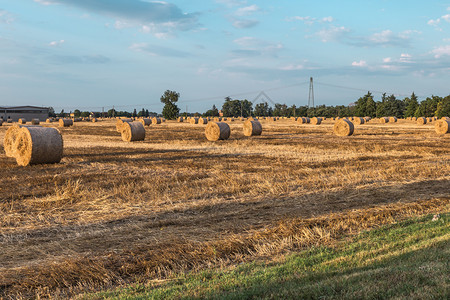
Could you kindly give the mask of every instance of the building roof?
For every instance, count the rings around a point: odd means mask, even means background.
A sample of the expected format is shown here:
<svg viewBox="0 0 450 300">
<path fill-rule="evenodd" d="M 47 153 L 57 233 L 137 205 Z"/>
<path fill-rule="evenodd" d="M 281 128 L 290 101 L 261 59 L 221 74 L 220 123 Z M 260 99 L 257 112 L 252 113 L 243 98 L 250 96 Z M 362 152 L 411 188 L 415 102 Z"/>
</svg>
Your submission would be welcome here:
<svg viewBox="0 0 450 300">
<path fill-rule="evenodd" d="M 0 106 L 0 110 L 12 110 L 12 109 L 16 110 L 25 109 L 37 109 L 41 110 L 44 109 L 48 109 L 48 107 L 31 106 Z"/>
</svg>

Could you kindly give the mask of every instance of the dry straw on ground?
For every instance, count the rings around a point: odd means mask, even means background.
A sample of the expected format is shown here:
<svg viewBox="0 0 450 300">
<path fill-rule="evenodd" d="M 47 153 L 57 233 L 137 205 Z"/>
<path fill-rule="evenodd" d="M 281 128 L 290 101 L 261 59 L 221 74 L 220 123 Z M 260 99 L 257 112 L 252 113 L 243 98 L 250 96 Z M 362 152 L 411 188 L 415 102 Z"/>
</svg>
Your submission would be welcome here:
<svg viewBox="0 0 450 300">
<path fill-rule="evenodd" d="M 436 133 L 441 134 L 445 134 L 450 133 L 450 120 L 442 119 L 441 119 L 435 122 L 435 129 Z"/>
<path fill-rule="evenodd" d="M 322 122 L 322 118 L 318 117 L 313 117 L 311 120 L 311 124 L 316 125 L 320 125 Z"/>
<path fill-rule="evenodd" d="M 427 124 L 427 119 L 424 117 L 418 117 L 416 123 L 419 125 L 423 125 Z"/>
<path fill-rule="evenodd" d="M 258 121 L 254 121 L 248 120 L 244 122 L 243 127 L 243 131 L 245 136 L 252 136 L 261 135 L 262 131 L 262 126 L 260 122 Z"/>
<path fill-rule="evenodd" d="M 14 126 L 7 130 L 12 132 L 5 136 L 5 144 L 7 144 L 9 149 L 8 151 L 10 155 L 16 159 L 17 163 L 21 166 L 26 166 L 32 164 L 57 163 L 61 160 L 63 152 L 63 141 L 60 132 L 55 128 L 36 126 L 24 126 L 22 127 Z"/>
<path fill-rule="evenodd" d="M 73 126 L 73 120 L 71 119 L 59 119 L 59 127 L 66 127 Z"/>
<path fill-rule="evenodd" d="M 354 132 L 354 126 L 352 122 L 346 119 L 337 120 L 333 128 L 333 132 L 338 136 L 349 136 L 353 134 Z"/>
<path fill-rule="evenodd" d="M 122 140 L 125 141 L 129 142 L 136 141 L 141 141 L 145 139 L 145 130 L 144 126 L 141 122 L 137 121 L 133 122 L 126 122 L 122 124 L 121 128 L 121 132 Z"/>
<path fill-rule="evenodd" d="M 223 122 L 209 122 L 206 127 L 205 131 L 205 135 L 208 140 L 210 141 L 225 140 L 229 138 L 231 132 L 230 127 L 227 123 Z"/>
</svg>

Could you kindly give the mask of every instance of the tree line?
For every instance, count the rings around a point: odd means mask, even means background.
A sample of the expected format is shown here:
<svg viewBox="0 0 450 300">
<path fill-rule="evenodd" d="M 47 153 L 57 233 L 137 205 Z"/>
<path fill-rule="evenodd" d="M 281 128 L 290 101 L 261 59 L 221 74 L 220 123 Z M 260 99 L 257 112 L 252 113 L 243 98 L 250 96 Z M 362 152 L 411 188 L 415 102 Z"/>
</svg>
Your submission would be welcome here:
<svg viewBox="0 0 450 300">
<path fill-rule="evenodd" d="M 266 102 L 256 104 L 253 108 L 253 102 L 243 99 L 243 100 L 226 97 L 224 102 L 220 111 L 215 105 L 210 109 L 203 113 L 198 112 L 188 114 L 187 112 L 181 115 L 188 116 L 219 116 L 221 112 L 223 117 L 273 116 L 284 117 L 296 117 L 300 116 L 315 117 L 350 117 L 354 116 L 361 117 L 370 117 L 374 118 L 381 117 L 394 116 L 398 118 L 417 117 L 437 117 L 450 116 L 450 95 L 445 97 L 435 96 L 428 97 L 420 102 L 414 92 L 410 96 L 403 99 L 399 99 L 394 95 L 383 94 L 380 101 L 375 101 L 372 93 L 369 92 L 361 97 L 355 102 L 347 106 L 343 105 L 332 106 L 320 105 L 315 107 L 301 106 L 297 107 L 296 105 L 288 106 L 285 104 L 275 103 L 273 107 Z M 161 97 L 160 100 L 164 105 L 161 115 L 167 119 L 176 119 L 180 114 L 180 110 L 176 104 L 179 100 L 180 94 L 175 91 L 166 90 Z M 112 117 L 116 116 L 135 117 L 151 117 L 159 115 L 155 112 L 150 112 L 143 108 L 138 113 L 135 108 L 132 113 L 124 111 L 117 111 L 113 109 L 108 110 L 107 116 Z M 75 117 L 88 117 L 93 113 L 76 110 L 74 112 Z M 66 116 L 63 109 L 59 115 L 54 113 L 52 108 L 52 114 L 60 116 Z"/>
</svg>

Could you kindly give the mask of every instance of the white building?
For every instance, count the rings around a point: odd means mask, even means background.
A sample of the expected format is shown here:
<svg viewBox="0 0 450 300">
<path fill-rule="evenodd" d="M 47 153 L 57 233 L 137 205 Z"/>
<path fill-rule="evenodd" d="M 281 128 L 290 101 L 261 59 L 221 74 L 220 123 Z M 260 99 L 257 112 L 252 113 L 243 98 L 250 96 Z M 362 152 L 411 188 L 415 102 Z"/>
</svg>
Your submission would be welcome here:
<svg viewBox="0 0 450 300">
<path fill-rule="evenodd" d="M 12 118 L 12 121 L 17 122 L 19 118 L 23 118 L 27 121 L 31 121 L 33 119 L 39 119 L 40 121 L 44 121 L 48 118 L 49 108 L 45 107 L 29 106 L 14 106 L 16 107 L 8 106 L 0 106 L 0 117 L 5 121 Z"/>
</svg>

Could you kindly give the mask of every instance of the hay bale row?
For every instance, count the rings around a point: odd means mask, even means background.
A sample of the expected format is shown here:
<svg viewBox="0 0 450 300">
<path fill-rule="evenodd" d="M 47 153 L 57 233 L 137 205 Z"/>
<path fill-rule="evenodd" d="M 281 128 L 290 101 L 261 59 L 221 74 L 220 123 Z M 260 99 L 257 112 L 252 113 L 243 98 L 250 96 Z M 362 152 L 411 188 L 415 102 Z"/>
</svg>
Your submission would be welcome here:
<svg viewBox="0 0 450 300">
<path fill-rule="evenodd" d="M 120 133 L 121 131 L 122 125 L 125 123 L 129 123 L 134 121 L 130 118 L 128 118 L 122 119 L 118 118 L 116 122 L 116 131 Z"/>
<path fill-rule="evenodd" d="M 131 142 L 134 141 L 141 141 L 145 139 L 145 130 L 144 126 L 142 122 L 136 121 L 132 122 L 124 122 L 121 126 L 121 136 L 123 141 Z"/>
<path fill-rule="evenodd" d="M 160 118 L 155 117 L 153 118 L 152 119 L 152 123 L 153 125 L 160 124 L 162 123 L 160 122 L 162 122 Z"/>
<path fill-rule="evenodd" d="M 141 118 L 143 119 L 139 119 L 138 122 L 142 123 L 143 126 L 150 126 L 152 124 L 152 120 L 149 118 Z"/>
<path fill-rule="evenodd" d="M 354 132 L 354 126 L 352 122 L 346 119 L 340 119 L 334 124 L 333 131 L 337 136 L 349 136 L 353 134 Z"/>
<path fill-rule="evenodd" d="M 419 125 L 423 125 L 427 124 L 427 119 L 424 117 L 418 117 L 416 123 Z"/>
<path fill-rule="evenodd" d="M 63 140 L 59 131 L 55 128 L 36 126 L 19 126 L 15 125 L 8 129 L 4 138 L 4 147 L 6 156 L 15 158 L 18 165 L 23 166 L 34 164 L 59 163 L 63 154 Z"/>
</svg>

